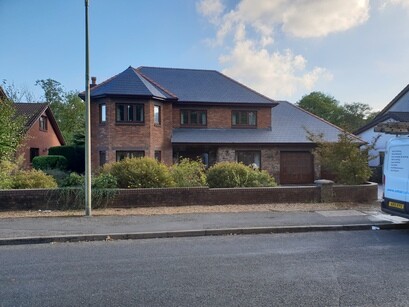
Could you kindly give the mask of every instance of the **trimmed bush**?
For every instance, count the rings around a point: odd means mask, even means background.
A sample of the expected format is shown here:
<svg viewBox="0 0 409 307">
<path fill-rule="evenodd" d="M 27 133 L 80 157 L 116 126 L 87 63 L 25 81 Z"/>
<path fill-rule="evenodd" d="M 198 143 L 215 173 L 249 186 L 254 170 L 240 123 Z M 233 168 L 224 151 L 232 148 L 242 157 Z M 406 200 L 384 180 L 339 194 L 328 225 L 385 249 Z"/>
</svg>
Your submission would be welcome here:
<svg viewBox="0 0 409 307">
<path fill-rule="evenodd" d="M 74 172 L 71 172 L 62 183 L 61 187 L 73 187 L 84 186 L 84 176 L 78 174 Z"/>
<path fill-rule="evenodd" d="M 55 169 L 66 170 L 68 165 L 68 161 L 67 160 L 64 156 L 58 155 L 49 155 L 47 156 L 38 156 L 34 157 L 32 163 L 34 169 L 40 170 Z"/>
<path fill-rule="evenodd" d="M 254 169 L 241 163 L 231 162 L 222 162 L 213 166 L 208 170 L 207 175 L 207 183 L 210 188 L 222 188 L 245 187 L 271 187 L 276 186 L 275 180 L 265 171 L 254 170 Z"/>
<path fill-rule="evenodd" d="M 42 171 L 33 169 L 28 171 L 18 171 L 15 175 L 13 179 L 13 189 L 21 189 L 42 188 L 57 188 L 57 184 L 53 177 L 46 174 Z"/>
<path fill-rule="evenodd" d="M 58 146 L 54 147 L 50 147 L 49 150 L 49 155 L 59 155 L 63 156 L 67 159 L 68 163 L 68 170 L 79 173 L 84 173 L 85 169 L 85 151 L 84 146 Z"/>
<path fill-rule="evenodd" d="M 127 158 L 119 162 L 113 163 L 110 167 L 110 172 L 117 180 L 119 188 L 155 188 L 170 187 L 174 185 L 169 169 L 163 164 L 152 158 L 145 157 L 143 158 Z"/>
<path fill-rule="evenodd" d="M 172 166 L 170 170 L 171 170 L 172 177 L 177 187 L 191 187 L 202 186 L 206 185 L 206 181 L 205 166 L 202 162 L 193 160 L 186 159 L 182 159 L 179 163 Z"/>
<path fill-rule="evenodd" d="M 93 188 L 100 189 L 110 189 L 117 188 L 117 184 L 118 185 L 116 177 L 115 177 L 109 173 L 100 173 L 99 175 L 94 178 L 93 179 L 93 185 L 92 183 Z"/>
</svg>

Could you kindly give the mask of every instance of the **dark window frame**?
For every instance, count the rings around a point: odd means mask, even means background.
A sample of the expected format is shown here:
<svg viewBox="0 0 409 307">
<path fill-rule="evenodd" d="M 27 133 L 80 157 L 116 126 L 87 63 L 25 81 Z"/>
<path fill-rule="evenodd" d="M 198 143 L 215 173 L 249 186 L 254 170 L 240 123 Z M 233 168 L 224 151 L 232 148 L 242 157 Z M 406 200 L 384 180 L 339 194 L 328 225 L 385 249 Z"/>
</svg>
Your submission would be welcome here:
<svg viewBox="0 0 409 307">
<path fill-rule="evenodd" d="M 46 116 L 42 115 L 41 117 L 40 115 L 39 122 L 39 130 L 42 131 L 48 131 L 48 120 Z"/>
<path fill-rule="evenodd" d="M 162 109 L 160 105 L 154 105 L 154 113 L 153 111 L 154 119 L 154 125 L 159 126 L 161 125 L 162 116 L 161 114 L 162 110 L 160 109 Z M 158 121 L 156 121 L 155 110 L 157 107 L 158 109 Z"/>
<path fill-rule="evenodd" d="M 257 111 L 255 110 L 232 110 L 231 115 L 231 124 L 233 128 L 257 128 L 257 118 L 258 120 Z M 254 125 L 250 124 L 250 113 L 254 113 L 255 117 L 255 123 Z M 246 118 L 247 123 L 242 123 L 241 121 L 243 117 L 242 116 L 244 113 Z M 235 113 L 236 115 L 237 113 L 237 123 L 234 123 L 233 118 Z"/>
<path fill-rule="evenodd" d="M 126 158 L 132 158 L 145 157 L 145 151 L 143 150 L 117 150 L 116 153 L 116 162 L 120 161 Z M 125 155 L 123 157 L 119 156 L 121 155 Z"/>
<path fill-rule="evenodd" d="M 155 150 L 154 154 L 154 158 L 159 162 L 161 162 L 162 158 L 162 152 L 159 150 Z"/>
<path fill-rule="evenodd" d="M 106 124 L 107 120 L 107 107 L 106 103 L 103 103 L 99 104 L 99 123 L 102 124 Z M 103 113 L 103 109 L 105 110 Z"/>
<path fill-rule="evenodd" d="M 107 163 L 107 152 L 105 151 L 99 151 L 99 166 L 102 166 Z"/>
<path fill-rule="evenodd" d="M 40 155 L 40 149 L 38 148 L 30 148 L 30 163 L 32 163 L 33 158 Z"/>
<path fill-rule="evenodd" d="M 236 162 L 241 162 L 246 165 L 250 165 L 254 163 L 257 164 L 255 161 L 254 156 L 254 154 L 257 154 L 259 157 L 259 162 L 258 169 L 260 169 L 262 168 L 261 157 L 261 150 L 236 150 L 235 152 L 235 156 Z M 239 161 L 239 155 L 242 154 L 248 154 L 251 153 L 253 154 L 253 162 L 249 164 L 247 164 L 241 161 Z"/>
<path fill-rule="evenodd" d="M 116 124 L 124 124 L 137 125 L 144 124 L 145 120 L 145 105 L 140 103 L 116 103 L 115 106 L 115 120 Z M 120 106 L 124 106 L 123 113 L 123 120 L 118 120 L 118 110 Z M 141 112 L 140 112 L 142 119 L 137 119 L 137 110 L 138 106 L 142 108 Z M 132 117 L 133 118 L 129 119 L 130 112 Z"/>
<path fill-rule="evenodd" d="M 183 127 L 206 127 L 207 125 L 208 120 L 207 117 L 207 110 L 199 109 L 181 109 L 180 112 L 180 125 Z M 191 116 L 192 112 L 197 112 L 198 114 L 198 123 L 192 123 L 191 119 L 193 118 Z M 187 123 L 182 123 L 182 113 L 183 113 L 186 112 L 187 114 Z M 199 123 L 200 122 L 201 114 L 204 114 L 205 116 L 205 124 Z"/>
</svg>

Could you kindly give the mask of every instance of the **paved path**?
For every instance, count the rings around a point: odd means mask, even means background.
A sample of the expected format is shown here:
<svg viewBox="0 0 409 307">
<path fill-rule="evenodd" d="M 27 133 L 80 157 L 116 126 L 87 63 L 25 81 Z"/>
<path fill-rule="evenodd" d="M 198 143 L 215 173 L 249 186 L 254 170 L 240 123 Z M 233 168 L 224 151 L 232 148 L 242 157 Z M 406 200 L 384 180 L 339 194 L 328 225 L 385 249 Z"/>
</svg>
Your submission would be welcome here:
<svg viewBox="0 0 409 307">
<path fill-rule="evenodd" d="M 0 244 L 44 243 L 56 241 L 77 241 L 113 239 L 145 238 L 183 236 L 213 235 L 233 233 L 254 233 L 315 231 L 320 230 L 333 230 L 395 228 L 409 227 L 408 220 L 384 214 L 378 211 L 336 210 L 332 211 L 296 212 L 252 212 L 230 213 L 205 213 L 143 216 L 116 216 L 94 217 L 55 217 L 33 218 L 10 218 L 0 219 Z"/>
</svg>

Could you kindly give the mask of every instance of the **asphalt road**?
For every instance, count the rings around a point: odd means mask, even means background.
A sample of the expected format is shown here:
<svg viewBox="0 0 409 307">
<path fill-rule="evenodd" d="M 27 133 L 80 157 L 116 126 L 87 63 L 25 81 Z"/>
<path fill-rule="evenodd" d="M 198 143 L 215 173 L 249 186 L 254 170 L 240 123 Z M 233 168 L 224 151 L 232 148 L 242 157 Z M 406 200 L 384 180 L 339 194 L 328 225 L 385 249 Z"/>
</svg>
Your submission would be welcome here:
<svg viewBox="0 0 409 307">
<path fill-rule="evenodd" d="M 41 245 L 0 246 L 0 306 L 219 306 L 409 306 L 409 231 L 375 231 L 326 232 L 291 234 L 183 238 L 55 244 Z"/>
</svg>

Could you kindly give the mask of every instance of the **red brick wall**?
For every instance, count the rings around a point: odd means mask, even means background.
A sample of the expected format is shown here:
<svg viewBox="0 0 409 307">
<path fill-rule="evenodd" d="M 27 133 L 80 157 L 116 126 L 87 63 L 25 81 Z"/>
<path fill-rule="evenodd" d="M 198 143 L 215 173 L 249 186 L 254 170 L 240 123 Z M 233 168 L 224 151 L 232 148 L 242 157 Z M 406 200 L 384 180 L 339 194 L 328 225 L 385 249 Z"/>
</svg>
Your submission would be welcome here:
<svg viewBox="0 0 409 307">
<path fill-rule="evenodd" d="M 232 128 L 231 118 L 231 114 L 232 110 L 242 110 L 257 111 L 257 128 L 271 128 L 271 107 L 236 107 L 228 106 L 224 107 L 220 106 L 209 106 L 201 108 L 200 107 L 178 106 L 173 106 L 173 128 L 180 128 L 180 109 L 188 109 L 207 110 L 207 128 Z"/>
<path fill-rule="evenodd" d="M 39 155 L 47 155 L 50 147 L 56 146 L 60 146 L 61 144 L 50 122 L 47 117 L 47 131 L 40 130 L 39 125 L 39 120 L 37 120 L 27 132 L 22 146 L 18 149 L 17 153 L 17 157 L 23 156 L 24 160 L 24 168 L 31 168 L 30 157 L 30 148 L 39 148 Z M 45 116 L 44 112 L 41 116 Z"/>
<path fill-rule="evenodd" d="M 151 189 L 118 189 L 116 194 L 112 199 L 108 199 L 107 207 L 120 207 L 124 208 L 137 207 L 200 205 L 252 204 L 273 203 L 307 203 L 320 202 L 322 198 L 322 189 L 318 186 L 286 186 L 288 187 L 253 188 L 210 189 L 206 187 L 200 188 L 173 188 Z M 25 190 L 0 190 L 0 210 L 27 210 L 73 208 L 83 208 L 82 203 L 75 203 L 79 199 L 68 199 L 61 197 L 59 189 L 50 190 L 46 189 L 29 189 Z M 333 186 L 334 192 L 333 201 L 344 202 L 354 202 L 373 203 L 377 198 L 377 184 L 371 183 L 362 185 L 346 186 Z"/>
<path fill-rule="evenodd" d="M 93 101 L 91 105 L 91 144 L 92 150 L 91 157 L 93 171 L 99 167 L 99 151 L 106 151 L 107 162 L 114 162 L 116 159 L 116 151 L 120 150 L 129 151 L 144 151 L 146 156 L 153 158 L 155 150 L 161 151 L 162 161 L 168 164 L 172 163 L 172 148 L 170 140 L 172 130 L 171 125 L 172 119 L 171 104 L 147 100 L 140 100 L 103 98 Z M 115 113 L 116 103 L 140 103 L 144 104 L 144 123 L 138 124 L 126 124 L 116 123 Z M 153 116 L 153 109 L 155 104 L 161 106 L 161 125 L 155 126 Z M 106 103 L 106 110 L 107 114 L 106 123 L 102 124 L 99 121 L 99 104 Z"/>
</svg>

